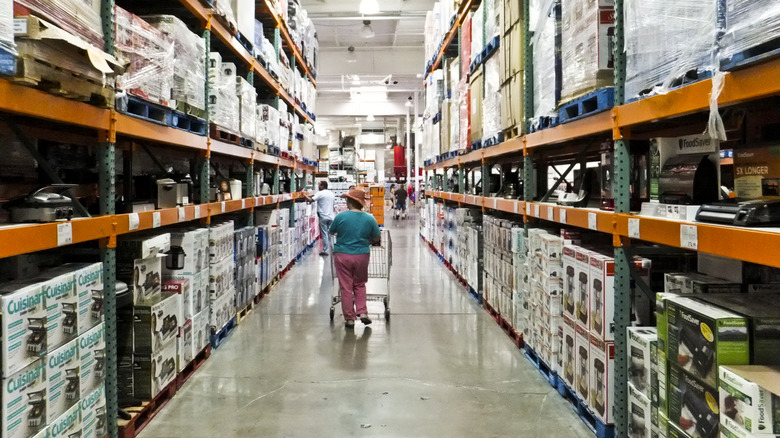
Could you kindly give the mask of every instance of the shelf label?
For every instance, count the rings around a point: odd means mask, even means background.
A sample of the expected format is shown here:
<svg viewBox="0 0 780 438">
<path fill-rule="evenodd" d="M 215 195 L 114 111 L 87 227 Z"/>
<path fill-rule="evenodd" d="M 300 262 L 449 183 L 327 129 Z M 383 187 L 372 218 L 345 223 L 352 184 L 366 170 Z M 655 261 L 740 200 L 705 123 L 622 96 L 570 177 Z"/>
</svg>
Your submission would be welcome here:
<svg viewBox="0 0 780 438">
<path fill-rule="evenodd" d="M 538 218 L 540 218 L 540 206 L 537 204 L 535 204 L 534 207 L 534 216 Z"/>
<path fill-rule="evenodd" d="M 223 201 L 221 203 L 221 213 L 225 213 L 226 211 L 226 203 L 227 202 Z"/>
<path fill-rule="evenodd" d="M 567 224 L 567 210 L 562 208 L 561 210 L 560 208 L 559 218 L 559 222 L 563 224 Z"/>
<path fill-rule="evenodd" d="M 497 209 L 497 203 L 498 199 L 497 198 L 493 198 L 493 209 Z"/>
<path fill-rule="evenodd" d="M 129 230 L 131 231 L 136 230 L 139 228 L 140 222 L 140 218 L 138 214 L 136 213 L 132 213 L 128 215 L 129 223 Z"/>
<path fill-rule="evenodd" d="M 240 208 L 245 209 L 246 209 L 246 202 L 245 202 L 246 200 L 242 198 L 242 207 Z"/>
<path fill-rule="evenodd" d="M 255 207 L 260 206 L 261 204 L 261 198 L 257 197 L 253 198 L 255 199 Z"/>
<path fill-rule="evenodd" d="M 186 219 L 186 211 L 184 207 L 179 207 L 178 210 L 178 221 L 180 222 L 184 222 Z"/>
<path fill-rule="evenodd" d="M 532 205 L 531 203 L 527 203 L 526 206 L 526 215 L 529 216 L 532 214 Z"/>
<path fill-rule="evenodd" d="M 514 213 L 517 214 L 519 213 L 519 210 L 520 202 L 515 201 L 514 204 Z"/>
<path fill-rule="evenodd" d="M 72 223 L 70 221 L 57 224 L 57 236 L 58 246 L 68 245 L 73 243 Z"/>
<path fill-rule="evenodd" d="M 636 218 L 628 218 L 628 233 L 630 238 L 635 239 L 640 239 L 640 219 Z"/>
<path fill-rule="evenodd" d="M 194 208 L 194 215 L 195 219 L 199 219 L 201 216 L 201 207 L 198 205 L 197 204 Z"/>
<path fill-rule="evenodd" d="M 680 230 L 680 246 L 685 249 L 698 250 L 698 230 L 697 226 L 693 225 L 681 225 Z"/>
<path fill-rule="evenodd" d="M 153 222 L 152 227 L 155 228 L 159 228 L 161 225 L 161 213 L 157 211 L 155 211 L 152 216 Z"/>
<path fill-rule="evenodd" d="M 554 208 L 552 207 L 548 207 L 548 211 L 547 212 L 548 218 L 550 221 L 554 221 Z"/>
<path fill-rule="evenodd" d="M 592 230 L 598 230 L 598 227 L 597 214 L 589 211 L 588 216 L 588 228 Z"/>
</svg>

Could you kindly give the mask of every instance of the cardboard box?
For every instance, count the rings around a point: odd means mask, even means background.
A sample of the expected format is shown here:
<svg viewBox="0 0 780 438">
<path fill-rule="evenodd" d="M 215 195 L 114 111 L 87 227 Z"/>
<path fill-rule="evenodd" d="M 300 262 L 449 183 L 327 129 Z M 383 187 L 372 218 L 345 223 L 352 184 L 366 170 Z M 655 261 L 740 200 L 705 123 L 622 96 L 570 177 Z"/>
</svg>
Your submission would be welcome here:
<svg viewBox="0 0 780 438">
<path fill-rule="evenodd" d="M 161 289 L 162 270 L 164 253 L 170 250 L 170 234 L 166 233 L 158 235 L 143 235 L 123 238 L 119 242 L 117 250 L 117 279 L 126 282 L 133 297 L 133 302 L 137 303 L 145 300 L 154 299 L 160 295 Z"/>
<path fill-rule="evenodd" d="M 47 422 L 52 423 L 80 400 L 81 374 L 78 339 L 74 339 L 48 354 L 46 358 L 47 398 Z"/>
<path fill-rule="evenodd" d="M 763 435 L 780 435 L 780 379 L 780 367 L 756 366 L 721 366 L 719 372 L 719 398 L 721 410 L 721 425 L 725 424 L 724 420 L 728 419 L 734 422 L 748 433 Z"/>
<path fill-rule="evenodd" d="M 209 263 L 208 229 L 196 229 L 192 230 L 171 232 L 171 249 L 178 247 L 185 252 L 184 267 L 178 270 L 163 269 L 165 275 L 175 277 L 181 275 L 196 274 L 207 268 Z"/>
<path fill-rule="evenodd" d="M 720 433 L 720 438 L 780 438 L 780 435 L 768 434 L 755 434 L 748 432 L 744 429 L 735 421 L 727 417 L 721 418 Z"/>
<path fill-rule="evenodd" d="M 77 337 L 79 328 L 78 320 L 79 310 L 79 299 L 76 289 L 76 281 L 73 270 L 61 267 L 43 272 L 36 280 L 42 283 L 41 287 L 45 298 L 47 310 L 47 349 L 52 350 L 71 341 Z"/>
<path fill-rule="evenodd" d="M 564 316 L 562 325 L 563 331 L 563 339 L 562 346 L 563 350 L 562 367 L 562 375 L 567 385 L 571 388 L 576 388 L 575 372 L 577 365 L 577 361 L 576 357 L 577 353 L 576 346 L 576 325 L 573 320 L 566 316 Z"/>
<path fill-rule="evenodd" d="M 673 424 L 681 431 L 689 436 L 696 438 L 706 438 L 717 436 L 719 423 L 718 392 L 705 382 L 695 377 L 678 367 L 671 365 L 669 371 L 669 384 L 668 388 L 670 425 Z M 670 426 L 670 434 L 672 430 Z"/>
<path fill-rule="evenodd" d="M 180 327 L 177 339 L 178 348 L 177 349 L 177 372 L 181 372 L 194 358 L 193 337 L 193 324 L 191 320 L 189 320 Z"/>
<path fill-rule="evenodd" d="M 635 388 L 633 384 L 629 381 L 628 386 L 628 438 L 650 438 L 652 433 L 651 412 L 651 405 L 650 401 L 643 392 Z"/>
<path fill-rule="evenodd" d="M 193 329 L 192 342 L 192 358 L 196 357 L 199 353 L 209 345 L 211 332 L 210 317 L 210 311 L 207 309 L 195 315 L 192 320 Z"/>
<path fill-rule="evenodd" d="M 761 147 L 741 148 L 734 151 L 734 180 L 736 197 L 746 199 L 754 199 L 762 197 L 780 197 L 780 145 L 762 145 Z"/>
<path fill-rule="evenodd" d="M 234 300 L 235 291 L 232 289 L 229 291 L 211 302 L 210 322 L 213 330 L 218 331 L 228 323 L 236 314 L 236 310 Z"/>
<path fill-rule="evenodd" d="M 150 400 L 156 396 L 176 378 L 177 342 L 169 342 L 162 350 L 152 355 L 145 354 L 143 355 L 137 354 L 134 356 L 133 369 L 133 376 L 134 396 L 139 399 Z"/>
<path fill-rule="evenodd" d="M 730 282 L 726 280 L 697 273 L 665 273 L 665 292 L 674 293 L 682 295 L 693 294 L 716 293 L 737 293 L 742 292 L 742 284 Z"/>
<path fill-rule="evenodd" d="M 502 19 L 503 27 L 502 32 L 505 34 L 509 28 L 519 23 L 523 16 L 523 3 L 518 0 L 508 0 L 503 2 L 504 7 L 503 16 L 503 21 Z"/>
<path fill-rule="evenodd" d="M 524 119 L 524 107 L 517 102 L 522 102 L 523 96 L 523 89 L 524 85 L 522 71 L 508 78 L 503 82 L 500 90 L 501 98 L 501 113 L 502 121 L 501 126 L 505 131 L 516 126 L 520 132 Z M 506 50 L 501 53 L 507 53 Z"/>
<path fill-rule="evenodd" d="M 589 405 L 598 418 L 606 424 L 612 424 L 613 420 L 614 376 L 614 370 L 615 348 L 614 342 L 606 342 L 590 334 L 590 361 L 589 365 L 590 391 Z"/>
<path fill-rule="evenodd" d="M 697 270 L 701 273 L 736 283 L 768 284 L 780 282 L 780 269 L 764 265 L 741 261 L 733 259 L 700 252 L 697 252 Z"/>
<path fill-rule="evenodd" d="M 171 244 L 171 237 L 169 233 L 144 234 L 136 235 L 125 235 L 119 240 L 117 250 L 117 256 L 118 262 L 129 264 L 138 259 L 143 259 L 151 257 L 155 257 L 170 250 Z"/>
<path fill-rule="evenodd" d="M 93 392 L 98 388 L 104 385 L 105 380 L 106 364 L 105 325 L 102 323 L 79 337 L 79 353 L 81 373 L 81 391 L 82 396 Z"/>
<path fill-rule="evenodd" d="M 669 421 L 668 426 L 668 438 L 691 438 L 691 435 L 687 434 L 681 429 L 679 425 L 675 424 L 671 421 Z"/>
<path fill-rule="evenodd" d="M 42 285 L 26 281 L 16 281 L 0 285 L 0 310 L 2 329 L 2 376 L 8 376 L 28 366 L 46 354 L 47 350 L 47 311 Z M 19 340 L 11 343 L 10 340 Z"/>
<path fill-rule="evenodd" d="M 483 128 L 482 124 L 483 114 L 484 80 L 483 67 L 479 66 L 472 74 L 470 78 L 470 120 L 471 128 L 469 136 L 469 143 L 473 143 L 482 139 L 483 133 Z"/>
<path fill-rule="evenodd" d="M 68 438 L 81 436 L 82 428 L 80 404 L 77 403 L 69 409 L 54 421 L 50 423 L 48 428 L 50 438 Z"/>
<path fill-rule="evenodd" d="M 571 319 L 575 319 L 575 309 L 576 295 L 579 284 L 578 278 L 576 274 L 576 246 L 566 245 L 563 249 L 562 263 L 563 265 L 563 280 L 564 284 L 563 291 L 563 314 Z"/>
<path fill-rule="evenodd" d="M 209 263 L 214 264 L 219 262 L 228 257 L 232 258 L 234 255 L 234 239 L 233 235 L 234 229 L 233 221 L 228 221 L 223 223 L 213 225 L 209 230 Z M 279 214 L 280 221 L 283 221 L 281 210 Z"/>
<path fill-rule="evenodd" d="M 5 391 L 2 396 L 2 431 L 0 435 L 4 438 L 27 438 L 46 428 L 47 422 L 46 411 L 47 397 L 46 364 L 44 359 L 39 359 L 16 372 L 3 379 L 2 383 Z M 17 421 L 19 417 L 23 421 Z"/>
<path fill-rule="evenodd" d="M 92 263 L 90 264 L 66 264 L 62 268 L 73 269 L 76 280 L 76 291 L 78 298 L 78 334 L 80 335 L 86 332 L 103 321 L 104 314 L 103 299 L 103 263 Z"/>
<path fill-rule="evenodd" d="M 609 256 L 593 252 L 590 256 L 590 270 L 589 274 L 590 284 L 589 292 L 590 298 L 590 329 L 591 333 L 602 339 L 609 341 L 614 339 L 614 329 L 612 321 L 614 320 L 614 259 Z M 649 259 L 633 259 L 634 271 L 649 284 L 651 263 Z M 639 293 L 643 296 L 634 298 L 634 311 L 638 313 L 644 313 L 644 319 L 649 321 L 649 306 L 640 306 L 644 294 Z M 641 322 L 641 318 L 636 318 Z"/>
<path fill-rule="evenodd" d="M 665 418 L 668 414 L 667 389 L 667 380 L 669 364 L 664 353 L 656 348 L 654 357 L 651 366 L 651 389 L 650 398 L 654 413 L 657 412 L 658 418 Z"/>
<path fill-rule="evenodd" d="M 635 389 L 650 398 L 652 384 L 651 375 L 654 360 L 657 360 L 657 329 L 654 327 L 628 327 L 627 331 L 628 347 L 628 357 L 629 381 Z M 656 359 L 652 359 L 654 355 Z"/>
<path fill-rule="evenodd" d="M 506 83 L 510 78 L 517 77 L 521 85 L 519 86 L 522 90 L 522 74 L 524 70 L 523 26 L 519 24 L 507 29 L 501 38 L 500 44 L 501 46 L 500 55 L 501 73 L 500 80 L 502 84 Z M 514 101 L 519 104 L 522 100 Z"/>
<path fill-rule="evenodd" d="M 666 438 L 668 434 L 669 422 L 667 418 L 663 414 L 658 414 L 658 419 L 657 424 L 651 424 L 651 438 Z"/>
<path fill-rule="evenodd" d="M 108 434 L 107 427 L 106 405 L 105 386 L 100 387 L 84 396 L 80 402 L 80 406 L 82 421 L 82 434 L 80 438 L 104 438 Z"/>
<path fill-rule="evenodd" d="M 35 435 L 31 438 L 50 438 L 48 427 L 47 427 L 42 430 L 36 435 Z"/>
<path fill-rule="evenodd" d="M 232 258 L 226 258 L 219 262 L 211 265 L 209 272 L 209 295 L 213 298 L 218 298 L 234 287 L 234 275 L 235 263 Z"/>
<path fill-rule="evenodd" d="M 173 343 L 178 334 L 179 323 L 183 320 L 180 313 L 180 295 L 173 293 L 165 293 L 159 299 L 140 303 L 134 306 L 134 322 L 133 326 L 134 340 L 134 354 L 154 354 L 166 348 L 169 343 Z"/>
<path fill-rule="evenodd" d="M 590 330 L 589 316 L 590 312 L 590 257 L 595 253 L 578 247 L 575 257 L 576 263 L 575 280 L 577 284 L 575 295 L 575 317 L 577 324 L 582 325 L 586 331 Z"/>
<path fill-rule="evenodd" d="M 666 302 L 668 329 L 668 356 L 672 368 L 680 367 L 712 387 L 717 389 L 718 365 L 737 365 L 748 364 L 750 351 L 747 319 L 737 314 L 699 301 L 684 297 L 671 297 Z M 670 415 L 670 419 L 675 419 L 674 415 Z"/>
<path fill-rule="evenodd" d="M 710 161 L 716 165 L 719 180 L 720 178 L 719 154 L 720 148 L 720 141 L 711 139 L 706 133 L 681 137 L 650 138 L 650 160 L 649 164 L 650 186 L 650 198 L 655 201 L 659 199 L 660 191 L 659 183 L 662 167 L 670 158 L 680 155 L 707 155 Z M 676 218 L 686 220 L 678 215 L 686 215 L 687 209 L 682 206 L 665 205 L 666 212 L 665 216 L 669 218 Z M 659 213 L 663 214 L 663 205 Z M 720 181 L 716 186 L 720 187 Z"/>
<path fill-rule="evenodd" d="M 589 373 L 591 365 L 590 362 L 590 336 L 586 329 L 577 323 L 575 330 L 575 358 L 576 362 L 575 373 L 575 390 L 582 400 L 589 401 L 589 394 L 590 384 Z"/>
<path fill-rule="evenodd" d="M 189 279 L 183 278 L 185 279 L 168 279 L 164 281 L 162 288 L 164 293 L 172 293 L 180 295 L 179 302 L 180 306 L 179 313 L 184 321 L 189 320 L 193 315 L 193 303 L 192 284 Z"/>
</svg>

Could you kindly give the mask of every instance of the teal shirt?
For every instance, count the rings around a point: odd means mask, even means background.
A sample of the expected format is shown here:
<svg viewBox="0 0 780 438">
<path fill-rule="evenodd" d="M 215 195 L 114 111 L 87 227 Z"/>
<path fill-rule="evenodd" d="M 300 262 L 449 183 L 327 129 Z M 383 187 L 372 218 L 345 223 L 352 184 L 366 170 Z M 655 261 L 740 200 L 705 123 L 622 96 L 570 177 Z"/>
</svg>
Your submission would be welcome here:
<svg viewBox="0 0 780 438">
<path fill-rule="evenodd" d="M 336 241 L 333 247 L 334 253 L 339 253 L 355 255 L 364 254 L 370 254 L 370 239 L 375 238 L 380 236 L 380 230 L 376 219 L 371 215 L 365 212 L 349 211 L 338 213 L 329 228 L 329 234 L 336 234 Z"/>
</svg>

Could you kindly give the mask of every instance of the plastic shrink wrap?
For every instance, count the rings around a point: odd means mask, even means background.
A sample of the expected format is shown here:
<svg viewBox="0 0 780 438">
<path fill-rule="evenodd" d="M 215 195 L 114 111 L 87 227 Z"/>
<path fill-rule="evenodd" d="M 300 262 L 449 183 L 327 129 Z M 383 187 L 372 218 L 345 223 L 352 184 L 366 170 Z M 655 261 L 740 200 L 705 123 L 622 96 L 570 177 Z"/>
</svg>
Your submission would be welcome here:
<svg viewBox="0 0 780 438">
<path fill-rule="evenodd" d="M 169 105 L 174 79 L 174 44 L 166 35 L 139 17 L 116 6 L 116 14 L 115 19 L 116 31 L 115 44 L 118 58 L 123 59 L 129 63 L 129 67 L 125 74 L 118 76 L 117 81 L 117 89 L 163 105 Z"/>
<path fill-rule="evenodd" d="M 501 105 L 500 82 L 500 54 L 496 53 L 485 61 L 484 68 L 484 85 L 482 129 L 484 137 L 491 137 L 501 132 Z"/>
<path fill-rule="evenodd" d="M 484 12 L 485 4 L 483 1 L 472 16 L 471 23 L 471 44 L 470 63 L 473 63 L 484 47 L 485 42 L 484 35 L 485 11 Z"/>
<path fill-rule="evenodd" d="M 614 2 L 610 0 L 567 0 L 562 2 L 562 39 L 561 43 L 562 69 L 562 86 L 561 101 L 566 102 L 599 88 L 613 85 L 613 75 L 612 71 L 614 59 L 612 52 L 614 41 Z"/>
<path fill-rule="evenodd" d="M 257 93 L 255 88 L 244 78 L 238 76 L 236 83 L 236 91 L 239 97 L 240 113 L 240 132 L 243 137 L 250 139 L 256 138 L 256 117 Z"/>
<path fill-rule="evenodd" d="M 457 60 L 450 65 L 449 86 L 450 104 L 449 113 L 449 152 L 456 152 L 460 147 L 460 141 L 459 137 L 460 129 L 460 101 L 461 97 L 459 88 L 460 86 L 460 64 Z"/>
<path fill-rule="evenodd" d="M 278 58 L 273 44 L 268 39 L 263 37 L 262 48 L 263 57 L 267 64 L 269 71 L 278 75 L 279 71 Z"/>
<path fill-rule="evenodd" d="M 434 16 L 433 11 L 428 11 L 426 15 L 424 31 L 424 40 L 425 56 L 426 62 L 431 61 L 434 56 L 435 56 L 438 43 L 434 38 L 435 29 Z"/>
<path fill-rule="evenodd" d="M 555 40 L 556 34 L 560 29 L 560 0 L 533 0 L 531 14 L 532 18 L 531 25 L 534 36 L 532 40 L 533 58 L 534 123 L 537 124 L 540 117 L 557 116 L 556 108 L 560 95 L 561 80 L 560 73 L 560 53 L 556 48 Z"/>
<path fill-rule="evenodd" d="M 471 51 L 472 45 L 471 41 L 472 23 L 472 13 L 469 11 L 461 27 L 460 57 L 461 63 L 461 72 L 460 77 L 465 78 L 468 76 L 471 62 Z"/>
<path fill-rule="evenodd" d="M 758 50 L 759 53 L 777 48 L 777 40 L 780 36 L 780 2 L 773 0 L 727 0 L 727 5 L 725 16 L 725 32 L 721 40 L 721 48 L 720 55 L 722 63 L 727 63 L 733 60 L 735 55 L 740 55 L 747 50 L 755 48 L 763 44 L 771 42 L 765 50 Z"/>
<path fill-rule="evenodd" d="M 279 111 L 269 105 L 262 104 L 258 106 L 258 136 L 257 141 L 268 146 L 279 147 L 280 120 Z"/>
<path fill-rule="evenodd" d="M 71 33 L 79 36 L 102 50 L 104 46 L 101 12 L 101 0 L 16 0 L 15 3 L 30 9 L 35 15 L 39 15 L 46 20 Z M 3 3 L 12 1 L 3 0 Z"/>
<path fill-rule="evenodd" d="M 157 15 L 141 17 L 173 41 L 174 45 L 174 64 L 173 77 L 172 106 L 176 106 L 179 102 L 190 105 L 200 110 L 205 110 L 205 85 L 206 81 L 205 64 L 205 43 L 203 39 L 189 30 L 185 24 L 177 17 L 169 15 Z"/>
<path fill-rule="evenodd" d="M 213 5 L 212 9 L 215 11 L 215 15 L 223 18 L 228 24 L 234 28 L 237 28 L 237 23 L 235 18 L 235 14 L 231 4 L 231 0 L 213 0 Z"/>
<path fill-rule="evenodd" d="M 0 0 L 0 49 L 15 55 L 13 20 L 13 0 Z"/>
<path fill-rule="evenodd" d="M 484 25 L 484 43 L 486 44 L 491 41 L 497 36 L 499 36 L 501 31 L 501 16 L 503 12 L 503 0 L 483 0 L 485 18 Z"/>
<path fill-rule="evenodd" d="M 704 72 L 711 72 L 715 68 L 714 57 L 718 25 L 718 2 L 714 0 L 626 0 L 624 7 L 625 24 L 626 76 L 625 92 L 628 99 L 654 94 L 662 94 L 685 78 L 689 81 L 697 79 Z"/>
<path fill-rule="evenodd" d="M 240 135 L 240 103 L 239 98 L 236 92 L 236 69 L 234 64 L 217 62 L 221 57 L 213 51 L 211 55 L 212 65 L 209 72 L 210 90 L 209 103 L 208 101 L 210 121 L 216 125 L 221 129 L 236 135 Z"/>
<path fill-rule="evenodd" d="M 459 149 L 466 149 L 470 146 L 469 142 L 470 130 L 470 99 L 469 84 L 465 77 L 461 79 L 458 89 L 459 97 L 458 101 L 459 107 L 459 118 Z"/>
</svg>

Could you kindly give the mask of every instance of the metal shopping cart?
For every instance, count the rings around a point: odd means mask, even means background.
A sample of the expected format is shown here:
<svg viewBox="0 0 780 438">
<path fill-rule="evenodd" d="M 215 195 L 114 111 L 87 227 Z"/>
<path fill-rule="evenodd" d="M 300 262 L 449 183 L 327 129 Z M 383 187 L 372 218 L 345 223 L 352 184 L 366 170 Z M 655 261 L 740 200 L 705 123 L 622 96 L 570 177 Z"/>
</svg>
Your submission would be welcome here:
<svg viewBox="0 0 780 438">
<path fill-rule="evenodd" d="M 377 301 L 381 301 L 384 305 L 384 315 L 387 322 L 390 318 L 390 287 L 389 282 L 392 263 L 392 242 L 389 230 L 383 229 L 380 235 L 380 245 L 370 247 L 370 254 L 368 274 L 369 279 L 366 285 L 367 291 L 366 302 Z M 331 270 L 334 283 L 334 293 L 330 310 L 330 320 L 333 321 L 335 316 L 335 306 L 341 302 L 338 280 L 334 264 L 334 257 L 330 257 L 331 263 Z M 333 254 L 333 239 L 331 239 L 331 244 L 330 253 Z"/>
</svg>

